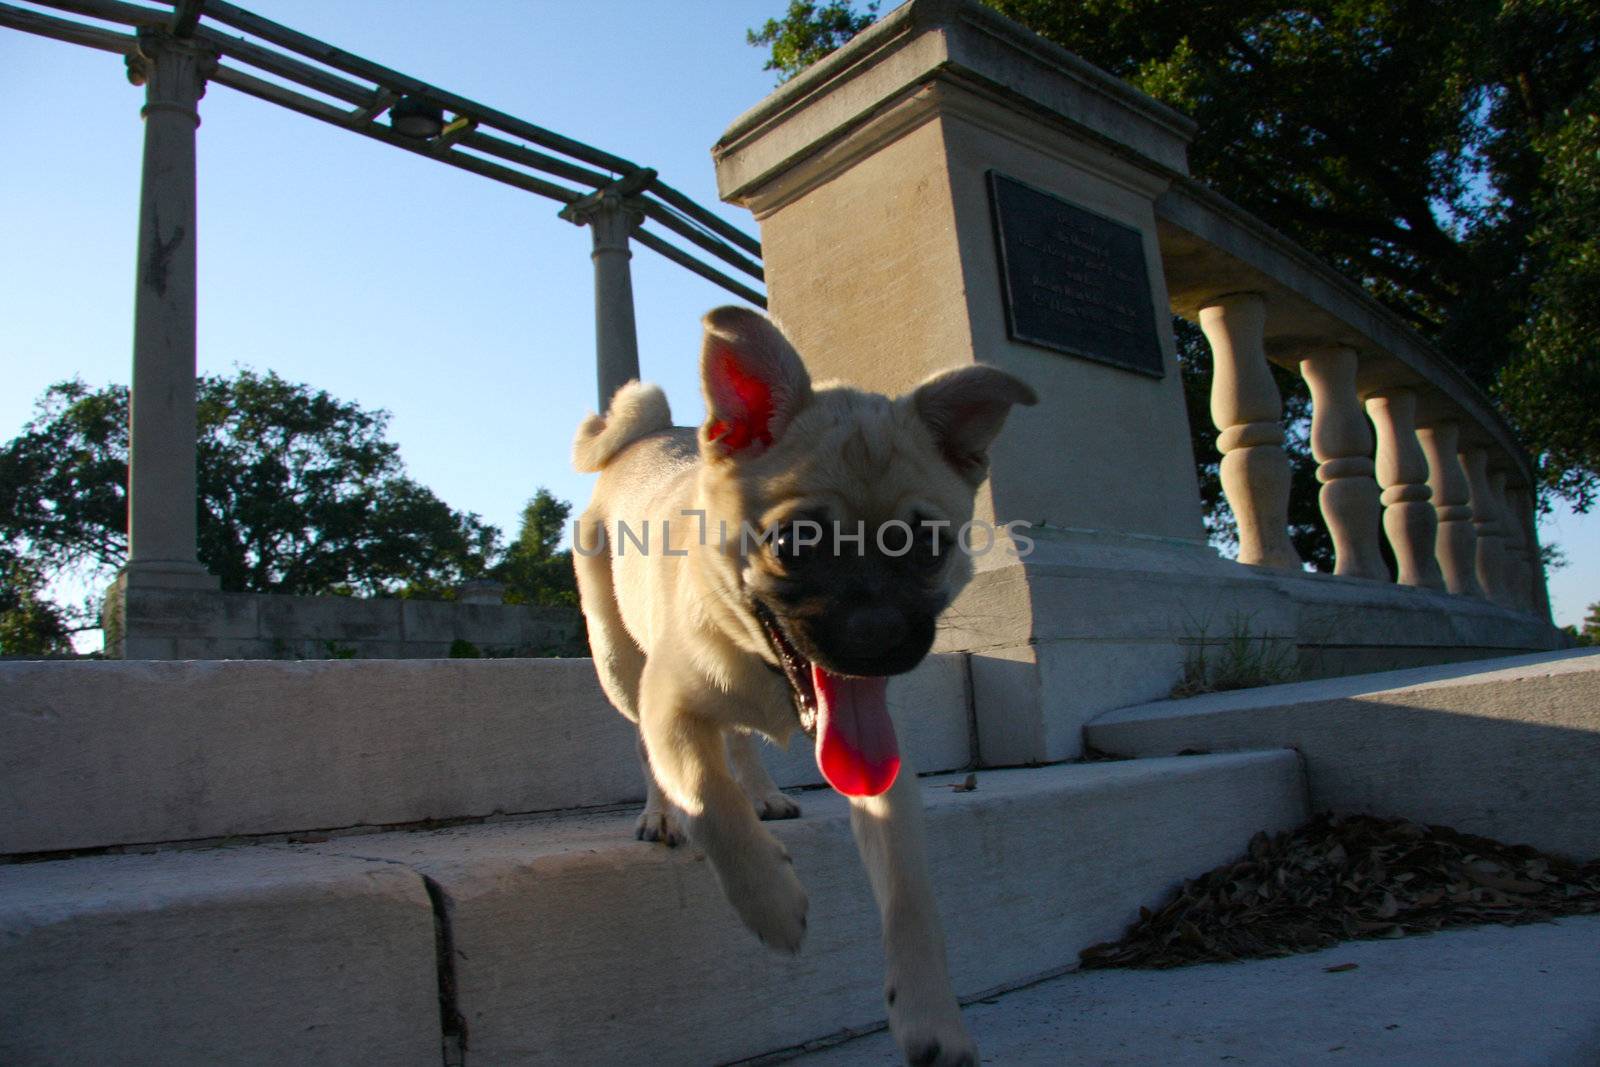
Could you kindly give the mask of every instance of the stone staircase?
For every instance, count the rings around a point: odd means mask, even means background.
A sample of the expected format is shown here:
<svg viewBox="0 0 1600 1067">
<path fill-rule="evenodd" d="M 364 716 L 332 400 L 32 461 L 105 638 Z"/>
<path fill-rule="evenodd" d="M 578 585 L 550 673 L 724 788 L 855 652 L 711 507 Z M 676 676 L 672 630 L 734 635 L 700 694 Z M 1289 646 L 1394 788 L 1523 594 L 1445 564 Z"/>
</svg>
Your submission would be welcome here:
<svg viewBox="0 0 1600 1067">
<path fill-rule="evenodd" d="M 630 727 L 604 704 L 587 661 L 0 663 L 0 867 L 0 1064 L 364 1063 L 403 1064 L 706 1064 L 742 1061 L 882 1024 L 879 926 L 840 798 L 821 788 L 808 751 L 771 752 L 775 778 L 800 792 L 804 818 L 771 826 L 789 849 L 812 898 L 809 938 L 798 958 L 770 954 L 741 928 L 697 854 L 633 841 L 633 805 L 642 793 Z M 1176 883 L 1236 855 L 1255 831 L 1292 828 L 1317 806 L 1369 807 L 1396 815 L 1440 796 L 1465 830 L 1481 815 L 1504 837 L 1600 855 L 1600 783 L 1600 657 L 1562 654 L 1225 694 L 1110 713 L 1087 728 L 1092 747 L 1137 758 L 977 771 L 975 790 L 958 789 L 977 753 L 966 659 L 939 655 L 890 690 L 908 757 L 934 774 L 924 779 L 929 849 L 959 995 L 981 999 L 1069 969 L 1082 946 L 1114 936 Z M 1433 747 L 1454 739 L 1462 781 Z M 1473 748 L 1471 723 L 1488 723 L 1491 739 Z"/>
</svg>

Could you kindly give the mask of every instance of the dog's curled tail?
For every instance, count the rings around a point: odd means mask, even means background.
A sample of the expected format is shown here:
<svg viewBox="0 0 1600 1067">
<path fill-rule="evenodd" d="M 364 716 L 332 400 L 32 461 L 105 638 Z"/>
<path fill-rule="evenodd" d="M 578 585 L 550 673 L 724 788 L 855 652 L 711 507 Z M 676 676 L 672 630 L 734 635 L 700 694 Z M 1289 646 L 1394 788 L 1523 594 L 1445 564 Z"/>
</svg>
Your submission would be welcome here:
<svg viewBox="0 0 1600 1067">
<path fill-rule="evenodd" d="M 635 381 L 627 382 L 614 396 L 605 416 L 591 415 L 580 424 L 573 445 L 572 455 L 574 467 L 581 473 L 598 472 L 627 446 L 649 434 L 670 428 L 672 423 L 667 397 L 658 386 Z"/>
</svg>

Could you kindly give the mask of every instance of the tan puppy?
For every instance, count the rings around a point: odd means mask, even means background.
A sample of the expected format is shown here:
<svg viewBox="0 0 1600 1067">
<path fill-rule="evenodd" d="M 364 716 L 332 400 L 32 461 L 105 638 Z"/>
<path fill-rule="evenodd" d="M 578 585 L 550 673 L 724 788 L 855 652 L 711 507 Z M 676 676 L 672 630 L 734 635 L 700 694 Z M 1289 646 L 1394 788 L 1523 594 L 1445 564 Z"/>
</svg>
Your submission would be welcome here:
<svg viewBox="0 0 1600 1067">
<path fill-rule="evenodd" d="M 729 901 L 755 934 L 774 949 L 797 952 L 805 932 L 807 898 L 785 850 L 757 819 L 797 816 L 799 808 L 770 781 L 753 747 L 752 731 L 784 743 L 797 728 L 813 736 L 824 777 L 851 800 L 852 825 L 884 923 L 890 1025 L 911 1064 L 977 1064 L 948 980 L 944 943 L 923 856 L 921 802 L 914 774 L 902 765 L 885 698 L 887 676 L 911 670 L 931 648 L 936 618 L 971 575 L 971 561 L 954 543 L 987 470 L 986 453 L 1012 404 L 1036 402 L 1029 387 L 999 370 L 977 365 L 941 374 L 897 400 L 837 385 L 813 385 L 799 357 L 775 325 L 753 311 L 724 306 L 706 315 L 701 368 L 708 418 L 699 431 L 672 428 L 666 399 L 657 387 L 633 382 L 618 391 L 606 416 L 586 419 L 573 446 L 577 469 L 601 472 L 592 501 L 577 525 L 575 559 L 582 604 L 601 685 L 618 710 L 639 724 L 649 797 L 637 831 L 641 838 L 677 842 L 676 808 L 690 839 L 705 852 Z"/>
</svg>

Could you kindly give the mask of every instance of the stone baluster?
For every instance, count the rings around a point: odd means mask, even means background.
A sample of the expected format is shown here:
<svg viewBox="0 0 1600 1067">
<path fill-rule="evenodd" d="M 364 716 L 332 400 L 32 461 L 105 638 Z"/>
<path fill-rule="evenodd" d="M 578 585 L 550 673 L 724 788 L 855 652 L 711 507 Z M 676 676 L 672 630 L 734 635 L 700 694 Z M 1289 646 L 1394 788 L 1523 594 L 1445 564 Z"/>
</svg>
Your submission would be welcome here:
<svg viewBox="0 0 1600 1067">
<path fill-rule="evenodd" d="M 1523 591 L 1527 612 L 1542 618 L 1549 618 L 1549 609 L 1545 583 L 1544 566 L 1537 533 L 1537 519 L 1532 492 L 1526 488 L 1516 488 L 1508 492 L 1511 520 L 1517 523 L 1524 545 L 1523 558 L 1525 563 Z"/>
<path fill-rule="evenodd" d="M 1321 510 L 1335 548 L 1335 574 L 1386 581 L 1391 577 L 1381 555 L 1379 542 L 1382 507 L 1379 488 L 1374 478 L 1373 437 L 1356 388 L 1357 356 L 1353 349 L 1341 346 L 1317 350 L 1301 356 L 1300 371 L 1308 385 L 1312 399 L 1311 447 L 1318 464 L 1317 476 L 1322 485 L 1319 496 Z"/>
<path fill-rule="evenodd" d="M 1474 525 L 1477 533 L 1477 549 L 1475 559 L 1476 574 L 1484 596 L 1497 602 L 1502 599 L 1504 558 L 1504 536 L 1500 516 L 1493 499 L 1488 476 L 1488 453 L 1483 448 L 1469 448 L 1460 453 L 1467 472 Z"/>
<path fill-rule="evenodd" d="M 1265 305 L 1259 294 L 1248 293 L 1226 296 L 1200 309 L 1200 324 L 1213 352 L 1214 377 L 1210 403 L 1213 421 L 1219 430 L 1218 447 L 1223 456 L 1220 469 L 1222 487 L 1237 521 L 1240 563 L 1297 571 L 1302 564 L 1289 539 L 1287 527 L 1290 467 L 1282 446 L 1285 436 L 1281 421 L 1281 398 L 1272 377 L 1263 344 Z"/>
<path fill-rule="evenodd" d="M 1435 558 L 1436 516 L 1430 502 L 1427 461 L 1418 442 L 1415 426 L 1416 397 L 1410 389 L 1394 388 L 1373 392 L 1366 400 L 1366 409 L 1374 425 L 1377 440 L 1375 468 L 1378 482 L 1382 486 L 1383 524 L 1398 565 L 1397 583 L 1443 590 L 1444 582 Z"/>
<path fill-rule="evenodd" d="M 1459 428 L 1457 422 L 1445 420 L 1418 429 L 1417 434 L 1427 458 L 1432 499 L 1437 521 L 1436 555 L 1446 587 L 1454 595 L 1484 596 L 1476 575 L 1477 534 L 1473 519 L 1468 479 L 1458 456 Z"/>
<path fill-rule="evenodd" d="M 1507 473 L 1502 470 L 1491 469 L 1489 473 L 1489 488 L 1501 521 L 1504 539 L 1504 564 L 1502 574 L 1503 587 L 1498 602 L 1508 609 L 1521 612 L 1530 610 L 1530 599 L 1528 593 L 1530 575 L 1527 554 L 1528 542 L 1523 523 L 1513 505 L 1507 490 Z"/>
</svg>

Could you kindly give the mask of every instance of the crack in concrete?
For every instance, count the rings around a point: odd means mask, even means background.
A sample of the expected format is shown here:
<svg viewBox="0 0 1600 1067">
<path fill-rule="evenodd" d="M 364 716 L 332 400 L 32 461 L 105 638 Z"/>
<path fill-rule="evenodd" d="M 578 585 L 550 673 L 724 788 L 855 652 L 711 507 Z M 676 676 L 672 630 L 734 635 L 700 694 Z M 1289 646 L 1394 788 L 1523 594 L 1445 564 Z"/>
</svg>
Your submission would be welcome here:
<svg viewBox="0 0 1600 1067">
<path fill-rule="evenodd" d="M 467 1025 L 458 1000 L 453 931 L 450 923 L 448 894 L 441 884 L 405 860 L 329 849 L 326 854 L 364 861 L 398 866 L 420 877 L 430 903 L 434 935 L 437 993 L 441 1033 L 441 1054 L 443 1067 L 464 1067 L 468 1044 Z"/>
<path fill-rule="evenodd" d="M 433 909 L 438 980 L 438 992 L 442 1033 L 442 1052 L 444 1067 L 464 1067 L 468 1043 L 467 1025 L 458 1001 L 453 934 L 448 912 L 448 897 L 443 887 L 434 879 L 426 875 L 421 876 Z"/>
</svg>

